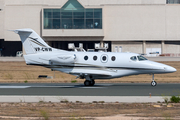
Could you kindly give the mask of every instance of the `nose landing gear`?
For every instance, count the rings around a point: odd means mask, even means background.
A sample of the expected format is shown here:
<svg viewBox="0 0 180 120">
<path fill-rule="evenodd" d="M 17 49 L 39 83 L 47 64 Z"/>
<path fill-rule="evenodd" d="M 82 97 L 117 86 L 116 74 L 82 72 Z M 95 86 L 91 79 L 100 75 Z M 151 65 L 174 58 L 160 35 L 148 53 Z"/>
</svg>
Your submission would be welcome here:
<svg viewBox="0 0 180 120">
<path fill-rule="evenodd" d="M 155 87 L 157 84 L 156 80 L 155 82 L 154 79 L 154 74 L 152 74 L 152 79 L 151 86 Z"/>
</svg>

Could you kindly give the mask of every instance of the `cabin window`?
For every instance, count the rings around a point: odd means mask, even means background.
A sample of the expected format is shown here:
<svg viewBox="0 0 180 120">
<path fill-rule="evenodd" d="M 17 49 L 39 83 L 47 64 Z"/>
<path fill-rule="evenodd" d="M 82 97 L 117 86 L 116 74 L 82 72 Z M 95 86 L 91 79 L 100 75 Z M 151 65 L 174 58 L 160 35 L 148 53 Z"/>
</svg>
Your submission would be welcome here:
<svg viewBox="0 0 180 120">
<path fill-rule="evenodd" d="M 86 56 L 85 55 L 84 60 L 88 60 L 88 56 Z"/>
<path fill-rule="evenodd" d="M 140 61 L 149 60 L 144 57 L 142 56 L 137 56 L 139 61 Z"/>
<path fill-rule="evenodd" d="M 112 56 L 111 59 L 113 61 L 115 61 L 116 57 L 114 56 Z"/>
<path fill-rule="evenodd" d="M 136 56 L 132 56 L 130 59 L 134 61 L 138 60 L 137 59 L 137 57 Z"/>
<path fill-rule="evenodd" d="M 106 59 L 106 56 L 103 56 L 102 59 L 104 61 L 106 61 L 107 57 Z"/>
<path fill-rule="evenodd" d="M 108 55 L 104 54 L 102 56 L 101 54 L 101 59 L 100 59 L 102 63 L 106 63 L 108 60 Z"/>
<path fill-rule="evenodd" d="M 94 56 L 93 59 L 95 62 L 97 60 L 97 56 Z"/>
</svg>

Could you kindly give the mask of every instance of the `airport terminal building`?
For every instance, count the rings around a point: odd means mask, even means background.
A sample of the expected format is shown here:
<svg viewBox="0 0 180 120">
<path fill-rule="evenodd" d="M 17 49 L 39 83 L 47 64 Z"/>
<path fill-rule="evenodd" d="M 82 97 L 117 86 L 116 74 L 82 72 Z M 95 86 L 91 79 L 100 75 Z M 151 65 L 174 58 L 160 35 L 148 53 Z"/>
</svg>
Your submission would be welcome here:
<svg viewBox="0 0 180 120">
<path fill-rule="evenodd" d="M 9 30 L 25 28 L 30 28 L 37 32 L 50 46 L 57 48 L 68 50 L 68 43 L 74 43 L 77 47 L 81 42 L 85 50 L 94 49 L 94 43 L 101 43 L 101 46 L 108 43 L 108 51 L 115 52 L 125 52 L 144 53 L 148 56 L 155 55 L 150 53 L 168 54 L 174 56 L 180 56 L 180 0 L 0 0 L 0 50 L 1 56 L 15 56 L 17 51 L 22 51 L 23 48 L 18 35 L 12 32 L 8 31 Z"/>
</svg>

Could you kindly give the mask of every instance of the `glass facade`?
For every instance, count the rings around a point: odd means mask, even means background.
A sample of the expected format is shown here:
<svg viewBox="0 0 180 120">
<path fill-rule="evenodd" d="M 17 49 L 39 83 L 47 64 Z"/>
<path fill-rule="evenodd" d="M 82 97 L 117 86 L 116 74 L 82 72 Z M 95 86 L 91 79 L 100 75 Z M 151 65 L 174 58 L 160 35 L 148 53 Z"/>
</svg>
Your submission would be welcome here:
<svg viewBox="0 0 180 120">
<path fill-rule="evenodd" d="M 57 9 L 44 9 L 44 29 L 102 29 L 102 10 L 101 8 L 96 9 L 92 9 L 76 8 L 69 8 L 65 7 L 67 8 Z"/>
<path fill-rule="evenodd" d="M 169 4 L 180 4 L 180 0 L 167 0 L 166 3 Z"/>
</svg>

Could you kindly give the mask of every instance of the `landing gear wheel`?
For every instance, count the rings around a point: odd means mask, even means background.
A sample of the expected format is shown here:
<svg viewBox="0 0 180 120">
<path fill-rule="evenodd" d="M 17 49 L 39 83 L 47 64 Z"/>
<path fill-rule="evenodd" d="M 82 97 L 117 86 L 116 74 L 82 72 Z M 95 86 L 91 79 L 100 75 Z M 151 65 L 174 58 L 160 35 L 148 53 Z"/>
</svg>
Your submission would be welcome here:
<svg viewBox="0 0 180 120">
<path fill-rule="evenodd" d="M 157 84 L 156 80 L 155 82 L 154 79 L 154 74 L 152 74 L 152 79 L 151 86 L 155 87 Z"/>
<path fill-rule="evenodd" d="M 91 82 L 90 80 L 90 85 L 93 86 L 94 86 L 95 82 L 93 79 Z"/>
<path fill-rule="evenodd" d="M 151 86 L 155 87 L 157 84 L 157 82 L 156 81 L 152 81 L 151 84 Z"/>
<path fill-rule="evenodd" d="M 84 82 L 85 87 L 86 86 L 90 86 L 91 84 L 91 82 L 87 80 Z"/>
</svg>

